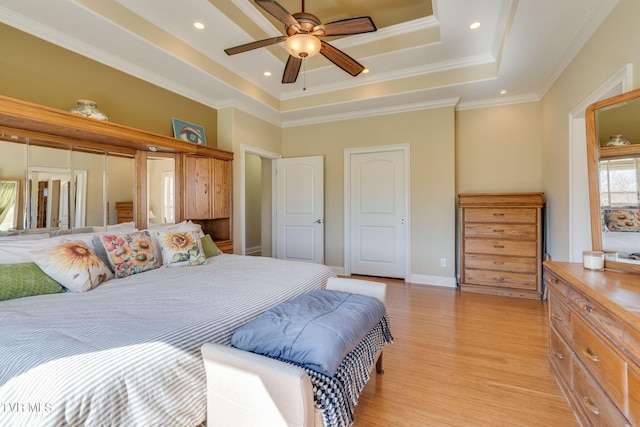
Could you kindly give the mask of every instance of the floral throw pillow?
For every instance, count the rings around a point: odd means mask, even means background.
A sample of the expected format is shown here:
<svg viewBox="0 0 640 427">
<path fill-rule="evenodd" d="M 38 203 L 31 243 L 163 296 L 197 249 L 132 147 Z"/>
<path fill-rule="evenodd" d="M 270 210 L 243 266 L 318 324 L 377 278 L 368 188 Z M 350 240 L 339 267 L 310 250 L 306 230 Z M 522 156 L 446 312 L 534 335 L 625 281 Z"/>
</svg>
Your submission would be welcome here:
<svg viewBox="0 0 640 427">
<path fill-rule="evenodd" d="M 117 278 L 123 278 L 135 274 L 160 267 L 160 263 L 158 257 L 153 248 L 152 237 L 148 231 L 137 232 L 124 234 L 108 234 L 100 235 L 100 241 L 106 252 L 110 264 Z"/>
<path fill-rule="evenodd" d="M 156 238 L 161 248 L 162 254 L 163 264 L 169 267 L 188 266 L 193 266 L 207 263 L 201 240 L 200 233 L 193 231 L 172 231 L 164 232 L 156 231 Z"/>
<path fill-rule="evenodd" d="M 50 277 L 72 292 L 83 292 L 93 289 L 101 283 L 112 278 L 113 274 L 109 269 L 89 248 L 86 244 L 76 241 L 70 241 L 54 247 L 31 252 L 31 256 L 34 262 Z"/>
</svg>

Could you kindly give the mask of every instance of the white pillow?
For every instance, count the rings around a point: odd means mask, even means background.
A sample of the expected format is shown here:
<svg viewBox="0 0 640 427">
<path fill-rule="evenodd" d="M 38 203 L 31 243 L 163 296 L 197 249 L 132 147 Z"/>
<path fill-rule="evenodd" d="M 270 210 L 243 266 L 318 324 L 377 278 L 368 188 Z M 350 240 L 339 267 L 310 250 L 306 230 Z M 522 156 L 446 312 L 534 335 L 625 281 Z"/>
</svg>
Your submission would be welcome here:
<svg viewBox="0 0 640 427">
<path fill-rule="evenodd" d="M 108 231 L 127 232 L 133 232 L 137 231 L 134 220 L 129 222 L 121 223 L 113 225 L 101 226 L 93 226 L 92 228 L 94 232 L 104 232 Z"/>
<path fill-rule="evenodd" d="M 39 240 L 46 239 L 50 237 L 49 233 L 39 233 L 37 234 L 24 234 L 14 235 L 0 236 L 0 242 L 13 241 L 35 240 Z"/>
<path fill-rule="evenodd" d="M 4 241 L 0 242 L 0 264 L 16 264 L 33 262 L 29 252 L 31 252 L 49 248 L 51 248 L 65 242 L 65 236 L 58 236 L 56 237 L 32 240 L 24 240 Z"/>
<path fill-rule="evenodd" d="M 81 242 L 65 242 L 59 245 L 49 248 L 38 250 L 31 253 L 32 260 L 50 277 L 72 292 L 84 292 L 94 288 L 103 282 L 113 278 L 113 274 L 89 247 Z"/>
<path fill-rule="evenodd" d="M 166 232 L 169 231 L 196 231 L 203 234 L 199 237 L 203 237 L 205 235 L 202 231 L 201 225 L 194 223 L 190 220 L 186 220 L 179 223 L 171 223 L 153 224 L 149 224 L 148 227 L 149 230 Z"/>
</svg>

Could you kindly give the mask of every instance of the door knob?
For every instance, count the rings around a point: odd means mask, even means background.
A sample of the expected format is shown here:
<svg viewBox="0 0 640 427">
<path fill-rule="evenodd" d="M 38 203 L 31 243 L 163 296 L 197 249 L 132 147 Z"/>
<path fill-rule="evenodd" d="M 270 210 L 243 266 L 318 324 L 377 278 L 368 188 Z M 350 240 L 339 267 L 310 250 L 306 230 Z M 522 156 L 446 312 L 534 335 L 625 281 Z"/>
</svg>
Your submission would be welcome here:
<svg viewBox="0 0 640 427">
<path fill-rule="evenodd" d="M 321 224 L 323 223 L 323 220 L 321 219 L 316 219 L 318 220 L 314 221 L 314 223 Z"/>
</svg>

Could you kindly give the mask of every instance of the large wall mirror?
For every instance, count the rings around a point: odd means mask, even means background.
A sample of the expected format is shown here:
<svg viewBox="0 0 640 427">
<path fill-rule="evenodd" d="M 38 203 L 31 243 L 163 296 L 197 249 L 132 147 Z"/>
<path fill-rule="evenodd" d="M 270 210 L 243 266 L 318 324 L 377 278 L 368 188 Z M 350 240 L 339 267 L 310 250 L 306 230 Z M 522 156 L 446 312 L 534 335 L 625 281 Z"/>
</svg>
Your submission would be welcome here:
<svg viewBox="0 0 640 427">
<path fill-rule="evenodd" d="M 617 261 L 613 257 L 605 261 L 605 268 L 640 273 L 640 89 L 594 103 L 586 110 L 587 134 L 587 149 L 589 181 L 592 245 L 594 250 L 617 252 Z"/>
<path fill-rule="evenodd" d="M 175 156 L 171 155 L 160 156 L 160 155 L 147 156 L 147 197 L 148 215 L 148 224 L 175 223 L 176 218 L 175 201 Z"/>
<path fill-rule="evenodd" d="M 1 135 L 0 140 L 0 233 L 37 233 L 46 231 L 69 230 L 68 232 L 85 231 L 87 227 L 102 228 L 117 224 L 116 205 L 120 202 L 133 203 L 135 196 L 135 160 L 133 155 L 114 153 L 102 149 L 79 148 L 40 141 L 35 142 L 23 136 Z"/>
</svg>

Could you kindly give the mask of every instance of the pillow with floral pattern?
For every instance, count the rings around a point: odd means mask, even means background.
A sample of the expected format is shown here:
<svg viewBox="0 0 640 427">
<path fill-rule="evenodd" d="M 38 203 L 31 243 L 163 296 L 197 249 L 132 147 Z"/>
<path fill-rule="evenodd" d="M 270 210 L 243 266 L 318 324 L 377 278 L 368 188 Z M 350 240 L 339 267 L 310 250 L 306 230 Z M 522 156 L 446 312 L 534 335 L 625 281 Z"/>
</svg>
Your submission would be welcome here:
<svg viewBox="0 0 640 427">
<path fill-rule="evenodd" d="M 84 292 L 94 288 L 103 282 L 113 278 L 113 274 L 109 269 L 85 243 L 77 241 L 69 241 L 54 247 L 31 252 L 31 256 L 34 262 L 50 277 L 72 292 Z"/>
<path fill-rule="evenodd" d="M 115 274 L 116 278 L 122 278 L 160 267 L 160 263 L 159 258 L 154 249 L 152 238 L 149 231 L 144 231 L 121 234 L 109 234 L 99 235 L 101 243 L 107 255 L 110 264 Z"/>
<path fill-rule="evenodd" d="M 168 267 L 191 266 L 201 265 L 207 263 L 206 257 L 202 246 L 200 233 L 193 231 L 155 231 L 157 240 L 162 252 L 163 264 Z"/>
</svg>

